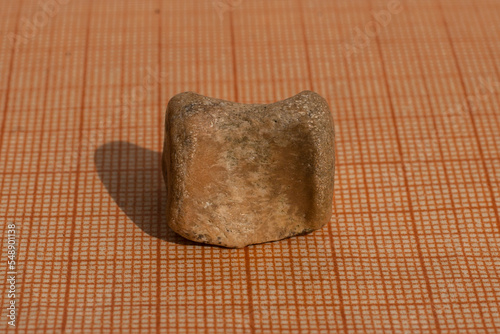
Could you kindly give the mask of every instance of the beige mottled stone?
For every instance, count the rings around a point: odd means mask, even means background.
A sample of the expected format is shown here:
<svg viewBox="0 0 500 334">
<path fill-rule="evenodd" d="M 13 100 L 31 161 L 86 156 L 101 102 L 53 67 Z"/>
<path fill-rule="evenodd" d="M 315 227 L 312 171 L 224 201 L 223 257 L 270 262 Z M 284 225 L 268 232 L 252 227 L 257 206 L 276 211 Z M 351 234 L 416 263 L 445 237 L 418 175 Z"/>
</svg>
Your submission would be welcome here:
<svg viewBox="0 0 500 334">
<path fill-rule="evenodd" d="M 281 239 L 310 232 L 324 226 L 331 218 L 334 178 L 334 129 L 332 117 L 327 103 L 324 98 L 311 91 L 305 91 L 288 99 L 270 104 L 243 104 L 207 97 L 191 92 L 180 93 L 171 99 L 167 109 L 163 158 L 163 172 L 168 191 L 167 212 L 167 222 L 171 229 L 188 239 L 199 242 L 234 248 Z"/>
</svg>

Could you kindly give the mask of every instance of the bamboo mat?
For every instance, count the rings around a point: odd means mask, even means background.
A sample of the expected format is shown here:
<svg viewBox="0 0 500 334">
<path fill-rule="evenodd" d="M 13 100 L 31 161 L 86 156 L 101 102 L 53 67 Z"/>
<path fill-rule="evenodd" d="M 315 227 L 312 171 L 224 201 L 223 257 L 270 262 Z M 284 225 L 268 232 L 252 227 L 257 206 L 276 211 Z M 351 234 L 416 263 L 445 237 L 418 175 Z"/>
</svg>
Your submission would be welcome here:
<svg viewBox="0 0 500 334">
<path fill-rule="evenodd" d="M 337 0 L 186 0 L 164 1 L 114 0 L 0 0 L 0 148 L 2 268 L 0 332 L 36 333 L 495 333 L 500 329 L 500 0 Z M 249 103 L 268 103 L 287 98 L 308 88 L 327 98 L 335 118 L 337 156 L 334 207 L 330 224 L 310 235 L 234 250 L 198 245 L 177 236 L 165 226 L 164 208 L 166 196 L 159 164 L 166 104 L 173 95 L 188 90 L 214 97 Z M 16 230 L 16 298 L 9 297 L 8 229 Z M 16 301 L 16 327 L 8 326 L 10 300 Z"/>
</svg>

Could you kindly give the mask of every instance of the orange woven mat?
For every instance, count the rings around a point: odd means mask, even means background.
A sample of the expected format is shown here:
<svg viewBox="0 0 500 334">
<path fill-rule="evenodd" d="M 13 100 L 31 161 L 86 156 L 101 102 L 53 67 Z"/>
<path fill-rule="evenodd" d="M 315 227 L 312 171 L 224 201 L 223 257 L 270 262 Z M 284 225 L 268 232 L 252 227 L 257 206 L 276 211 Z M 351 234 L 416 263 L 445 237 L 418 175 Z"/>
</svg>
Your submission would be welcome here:
<svg viewBox="0 0 500 334">
<path fill-rule="evenodd" d="M 163 1 L 115 0 L 0 0 L 0 148 L 2 269 L 0 330 L 18 333 L 415 333 L 492 333 L 500 330 L 500 2 L 496 0 L 288 0 L 185 0 Z M 326 97 L 334 113 L 337 152 L 334 207 L 330 224 L 308 235 L 236 250 L 194 244 L 176 235 L 165 226 L 164 208 L 166 197 L 159 162 L 162 147 L 164 114 L 168 100 L 175 94 L 188 90 L 214 97 L 248 103 L 268 103 L 286 98 L 308 88 Z"/>
</svg>

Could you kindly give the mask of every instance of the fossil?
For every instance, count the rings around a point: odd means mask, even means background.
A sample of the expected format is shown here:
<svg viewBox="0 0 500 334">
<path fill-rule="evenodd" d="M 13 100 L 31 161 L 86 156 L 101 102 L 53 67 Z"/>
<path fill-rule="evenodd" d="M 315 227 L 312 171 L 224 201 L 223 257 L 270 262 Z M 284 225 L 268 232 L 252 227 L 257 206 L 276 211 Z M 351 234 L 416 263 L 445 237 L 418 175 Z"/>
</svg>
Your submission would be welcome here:
<svg viewBox="0 0 500 334">
<path fill-rule="evenodd" d="M 167 222 L 171 229 L 185 238 L 198 242 L 233 248 L 282 239 L 311 232 L 324 226 L 331 219 L 334 184 L 334 128 L 332 116 L 326 100 L 316 93 L 309 91 L 304 91 L 292 97 L 272 104 L 242 104 L 208 97 L 191 92 L 181 93 L 172 97 L 167 107 L 162 165 L 164 178 L 167 188 Z"/>
</svg>

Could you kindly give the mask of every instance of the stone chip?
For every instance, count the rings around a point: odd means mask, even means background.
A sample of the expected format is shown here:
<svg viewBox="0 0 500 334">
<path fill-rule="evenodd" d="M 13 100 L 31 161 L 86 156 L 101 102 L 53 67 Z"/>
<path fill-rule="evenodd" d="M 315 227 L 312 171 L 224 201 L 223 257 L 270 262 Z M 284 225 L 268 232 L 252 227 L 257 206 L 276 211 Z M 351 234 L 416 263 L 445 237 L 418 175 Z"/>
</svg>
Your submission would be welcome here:
<svg viewBox="0 0 500 334">
<path fill-rule="evenodd" d="M 331 218 L 334 183 L 334 129 L 333 120 L 326 100 L 314 92 L 304 91 L 290 98 L 272 104 L 245 104 L 207 97 L 191 92 L 175 95 L 169 102 L 166 115 L 164 145 L 162 161 L 163 174 L 167 189 L 167 223 L 173 231 L 188 239 L 199 242 L 233 248 L 282 239 L 311 232 L 324 226 Z"/>
</svg>

